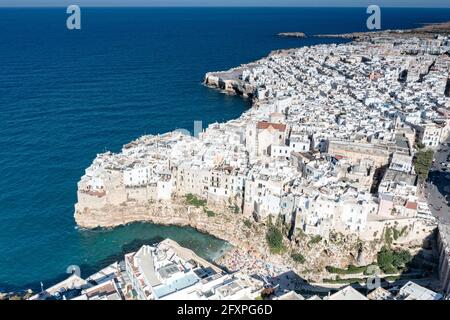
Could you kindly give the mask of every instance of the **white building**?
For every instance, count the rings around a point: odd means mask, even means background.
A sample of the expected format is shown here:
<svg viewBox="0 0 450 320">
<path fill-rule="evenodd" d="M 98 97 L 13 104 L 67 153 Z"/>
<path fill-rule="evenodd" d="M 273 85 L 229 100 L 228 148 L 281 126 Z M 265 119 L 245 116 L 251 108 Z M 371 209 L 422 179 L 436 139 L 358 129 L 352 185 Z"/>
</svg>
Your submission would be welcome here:
<svg viewBox="0 0 450 320">
<path fill-rule="evenodd" d="M 208 299 L 212 300 L 231 299 L 254 299 L 259 293 L 262 288 L 262 282 L 241 274 L 228 274 L 195 254 L 190 250 L 182 247 L 172 240 L 167 239 L 155 246 L 143 246 L 136 252 L 125 255 L 126 272 L 136 293 L 136 298 L 142 300 L 199 300 Z"/>
<path fill-rule="evenodd" d="M 123 175 L 123 182 L 125 186 L 130 187 L 144 186 L 148 184 L 149 180 L 150 171 L 148 166 L 141 165 L 137 165 L 137 166 L 124 170 Z"/>
</svg>

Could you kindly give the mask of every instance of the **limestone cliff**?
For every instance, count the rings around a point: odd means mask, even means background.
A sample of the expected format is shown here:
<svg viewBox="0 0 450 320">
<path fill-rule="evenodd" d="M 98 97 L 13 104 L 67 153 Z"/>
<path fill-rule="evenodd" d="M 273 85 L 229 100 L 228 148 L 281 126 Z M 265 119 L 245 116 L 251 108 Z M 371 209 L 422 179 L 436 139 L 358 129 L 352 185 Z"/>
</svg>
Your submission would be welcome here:
<svg viewBox="0 0 450 320">
<path fill-rule="evenodd" d="M 303 234 L 296 235 L 290 242 L 285 236 L 284 242 L 285 250 L 279 254 L 271 254 L 266 240 L 267 226 L 267 221 L 257 223 L 240 213 L 236 213 L 230 208 L 208 206 L 207 210 L 214 213 L 209 215 L 204 207 L 198 207 L 188 204 L 184 198 L 174 198 L 170 201 L 155 201 L 144 204 L 128 201 L 119 206 L 107 205 L 99 209 L 84 209 L 75 213 L 75 218 L 78 225 L 84 228 L 93 228 L 100 227 L 109 228 L 134 222 L 150 222 L 156 224 L 186 226 L 193 227 L 199 231 L 213 235 L 228 242 L 242 252 L 250 252 L 257 258 L 276 265 L 295 270 L 298 274 L 311 281 L 319 281 L 330 276 L 325 270 L 325 266 L 332 266 L 345 267 L 351 264 L 355 265 L 368 264 L 374 261 L 377 253 L 385 243 L 381 240 L 375 241 L 362 241 L 356 236 L 345 236 L 341 234 L 335 234 L 327 240 L 319 239 Z M 304 263 L 295 263 L 292 258 L 292 253 L 300 253 L 306 258 Z M 421 246 L 419 241 L 413 245 Z M 224 264 L 229 269 L 231 266 Z M 408 243 L 409 247 L 414 243 Z"/>
<path fill-rule="evenodd" d="M 243 81 L 242 81 L 245 71 L 250 70 L 253 66 L 252 64 L 248 64 L 240 67 L 231 69 L 227 71 L 215 72 L 210 72 L 205 75 L 204 80 L 204 84 L 210 87 L 219 89 L 229 94 L 236 94 L 241 95 L 245 97 L 253 97 L 255 93 L 256 88 Z"/>
</svg>

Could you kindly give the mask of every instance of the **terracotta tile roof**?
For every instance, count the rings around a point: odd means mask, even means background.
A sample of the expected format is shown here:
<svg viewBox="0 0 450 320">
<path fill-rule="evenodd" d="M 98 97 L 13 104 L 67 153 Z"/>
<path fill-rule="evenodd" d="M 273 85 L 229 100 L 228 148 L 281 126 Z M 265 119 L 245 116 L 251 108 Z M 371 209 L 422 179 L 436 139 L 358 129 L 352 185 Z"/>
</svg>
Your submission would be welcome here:
<svg viewBox="0 0 450 320">
<path fill-rule="evenodd" d="M 262 122 L 258 122 L 257 125 L 257 129 L 263 130 L 268 128 L 271 127 L 281 132 L 284 132 L 286 129 L 286 125 L 284 124 L 278 123 Z"/>
<path fill-rule="evenodd" d="M 405 205 L 405 206 L 407 209 L 411 209 L 416 210 L 417 208 L 417 204 L 418 203 L 414 202 L 407 201 Z"/>
</svg>

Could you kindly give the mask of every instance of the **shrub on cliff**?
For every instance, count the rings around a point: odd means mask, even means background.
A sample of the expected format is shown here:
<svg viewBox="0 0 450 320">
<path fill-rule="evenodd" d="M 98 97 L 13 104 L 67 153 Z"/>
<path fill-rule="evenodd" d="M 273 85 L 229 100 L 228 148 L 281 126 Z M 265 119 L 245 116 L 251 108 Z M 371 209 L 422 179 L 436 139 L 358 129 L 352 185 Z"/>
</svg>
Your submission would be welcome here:
<svg viewBox="0 0 450 320">
<path fill-rule="evenodd" d="M 185 197 L 188 204 L 193 205 L 198 208 L 206 205 L 206 200 L 199 199 L 194 195 L 190 193 L 185 196 Z"/>
<path fill-rule="evenodd" d="M 205 209 L 205 211 L 208 217 L 214 217 L 216 215 L 215 212 L 207 209 Z"/>
<path fill-rule="evenodd" d="M 318 235 L 314 236 L 313 239 L 312 237 L 308 243 L 310 245 L 316 244 L 320 242 L 322 239 L 322 237 Z"/>
<path fill-rule="evenodd" d="M 360 284 L 364 282 L 364 279 L 356 278 L 346 278 L 342 279 L 338 277 L 335 279 L 323 279 L 323 283 L 336 284 L 343 284 L 350 285 L 355 284 Z"/>
<path fill-rule="evenodd" d="M 251 221 L 249 219 L 245 219 L 247 220 L 244 220 L 244 224 L 247 228 L 251 229 L 253 225 Z"/>
<path fill-rule="evenodd" d="M 291 258 L 292 258 L 294 262 L 302 264 L 305 262 L 305 259 L 303 255 L 299 253 L 293 253 L 292 255 L 291 253 Z"/>
<path fill-rule="evenodd" d="M 394 240 L 397 240 L 404 235 L 405 235 L 408 227 L 406 226 L 404 226 L 401 230 L 397 230 L 395 227 L 393 231 L 393 236 Z"/>
<path fill-rule="evenodd" d="M 266 239 L 269 246 L 270 250 L 271 253 L 278 254 L 284 251 L 285 249 L 284 245 L 283 244 L 283 236 L 281 231 L 275 226 L 271 224 L 270 225 L 266 235 Z"/>
<path fill-rule="evenodd" d="M 363 273 L 367 270 L 367 266 L 360 266 L 360 267 L 352 265 L 350 265 L 346 268 L 348 269 L 343 269 L 331 266 L 327 266 L 326 269 L 329 273 L 342 274 L 356 274 Z"/>
<path fill-rule="evenodd" d="M 390 247 L 392 244 L 393 239 L 392 238 L 393 236 L 393 232 L 391 228 L 390 227 L 386 227 L 384 237 L 385 242 L 388 247 Z"/>
</svg>

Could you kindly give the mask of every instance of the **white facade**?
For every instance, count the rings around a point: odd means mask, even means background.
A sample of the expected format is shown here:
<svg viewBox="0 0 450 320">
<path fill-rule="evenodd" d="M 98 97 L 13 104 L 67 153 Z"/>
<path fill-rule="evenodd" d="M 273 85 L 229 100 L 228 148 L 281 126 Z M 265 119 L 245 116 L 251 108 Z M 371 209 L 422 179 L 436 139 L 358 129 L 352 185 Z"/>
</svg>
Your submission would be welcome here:
<svg viewBox="0 0 450 320">
<path fill-rule="evenodd" d="M 149 180 L 149 168 L 144 166 L 137 166 L 139 167 L 130 168 L 124 171 L 123 174 L 123 181 L 125 186 L 130 187 L 144 186 L 148 184 Z"/>
<path fill-rule="evenodd" d="M 165 200 L 170 200 L 173 190 L 173 181 L 172 179 L 169 179 L 165 180 L 159 180 L 157 183 L 157 195 L 158 199 Z"/>
<path fill-rule="evenodd" d="M 434 148 L 438 146 L 443 140 L 445 138 L 444 131 L 444 127 L 441 126 L 433 123 L 427 123 L 429 124 L 420 125 L 419 134 L 419 141 L 427 147 L 431 147 Z"/>
<path fill-rule="evenodd" d="M 139 300 L 209 300 L 246 299 L 253 299 L 259 294 L 262 287 L 262 282 L 239 273 L 235 274 L 228 274 L 198 256 L 190 250 L 182 247 L 173 241 L 167 239 L 156 246 L 143 246 L 136 252 L 125 255 L 126 271 Z"/>
</svg>

